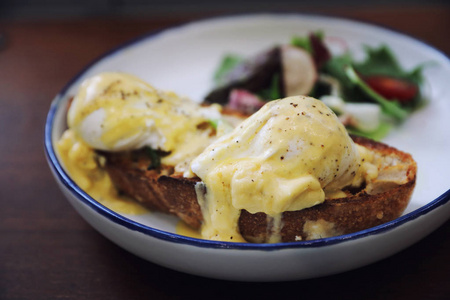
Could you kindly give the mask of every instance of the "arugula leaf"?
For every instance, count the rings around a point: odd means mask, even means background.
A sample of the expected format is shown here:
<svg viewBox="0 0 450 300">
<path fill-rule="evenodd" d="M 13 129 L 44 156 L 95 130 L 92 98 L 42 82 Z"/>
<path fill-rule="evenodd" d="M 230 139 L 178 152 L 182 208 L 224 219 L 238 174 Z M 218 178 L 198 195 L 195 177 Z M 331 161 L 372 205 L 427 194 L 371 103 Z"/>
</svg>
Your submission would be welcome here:
<svg viewBox="0 0 450 300">
<path fill-rule="evenodd" d="M 366 54 L 366 59 L 361 63 L 354 63 L 354 67 L 360 73 L 366 76 L 371 75 L 384 75 L 392 77 L 400 77 L 405 74 L 400 67 L 397 61 L 390 50 L 387 46 L 383 45 L 378 48 L 372 48 L 368 46 L 364 47 Z"/>
<path fill-rule="evenodd" d="M 333 77 L 337 79 L 341 84 L 343 89 L 348 89 L 353 87 L 353 85 L 349 79 L 344 72 L 346 66 L 351 66 L 353 62 L 353 59 L 349 53 L 346 53 L 340 56 L 333 56 L 330 60 L 325 63 L 323 71 Z"/>
<path fill-rule="evenodd" d="M 422 84 L 424 80 L 422 73 L 425 66 L 425 64 L 420 64 L 422 65 L 419 65 L 411 71 L 410 72 L 406 74 L 407 79 L 408 79 L 412 82 L 418 85 Z"/>
<path fill-rule="evenodd" d="M 226 80 L 225 78 L 228 73 L 231 70 L 239 64 L 244 60 L 243 58 L 237 55 L 231 54 L 227 54 L 222 60 L 219 66 L 216 70 L 214 74 L 214 80 L 217 85 L 220 85 L 227 81 Z"/>
<path fill-rule="evenodd" d="M 403 109 L 397 101 L 391 101 L 386 99 L 377 93 L 366 84 L 355 71 L 350 65 L 345 68 L 345 73 L 350 80 L 354 85 L 359 87 L 362 91 L 375 101 L 379 103 L 384 113 L 390 115 L 399 120 L 404 120 L 409 114 L 408 110 Z"/>
<path fill-rule="evenodd" d="M 349 127 L 347 127 L 347 131 L 351 134 L 353 134 L 361 136 L 372 139 L 372 140 L 379 141 L 383 139 L 388 133 L 391 130 L 392 126 L 390 123 L 385 122 L 381 122 L 378 128 L 373 131 L 368 132 L 366 131 L 362 131 L 355 128 Z"/>
<path fill-rule="evenodd" d="M 290 44 L 294 46 L 302 48 L 311 54 L 312 52 L 312 46 L 310 40 L 311 39 L 307 36 L 303 37 L 295 36 L 291 38 L 291 40 Z"/>
<path fill-rule="evenodd" d="M 302 48 L 311 54 L 313 54 L 314 51 L 310 36 L 311 35 L 309 35 L 301 37 L 297 36 L 293 36 L 291 39 L 290 44 L 294 46 Z M 319 39 L 319 40 L 323 41 L 325 36 L 324 32 L 322 30 L 318 30 L 314 32 L 310 34 L 313 35 Z"/>
<path fill-rule="evenodd" d="M 422 74 L 425 64 L 421 64 L 410 71 L 405 71 L 399 64 L 396 58 L 387 45 L 382 45 L 377 48 L 372 48 L 366 45 L 365 49 L 367 56 L 365 60 L 361 63 L 354 63 L 353 65 L 356 71 L 363 76 L 382 75 L 408 81 L 418 86 L 422 84 L 424 79 Z M 413 99 L 408 106 L 412 108 L 416 108 L 420 106 L 423 100 L 420 91 L 419 91 L 414 99 Z"/>
<path fill-rule="evenodd" d="M 265 100 L 275 100 L 281 98 L 280 83 L 280 74 L 276 72 L 273 76 L 269 87 L 263 90 L 259 93 L 258 93 L 261 98 Z"/>
<path fill-rule="evenodd" d="M 366 46 L 365 50 L 367 54 L 366 59 L 362 62 L 356 62 L 349 52 L 342 55 L 333 57 L 324 65 L 323 72 L 334 77 L 340 82 L 342 89 L 342 96 L 346 101 L 353 102 L 378 102 L 381 106 L 385 114 L 390 115 L 399 120 L 405 119 L 411 111 L 421 106 L 424 100 L 419 90 L 415 98 L 407 104 L 402 106 L 396 101 L 388 100 L 377 93 L 367 85 L 361 77 L 372 76 L 384 76 L 406 80 L 419 86 L 423 81 L 422 73 L 424 66 L 423 64 L 410 71 L 404 71 L 391 51 L 385 44 L 377 48 Z"/>
<path fill-rule="evenodd" d="M 364 62 L 353 64 L 354 68 L 361 74 L 365 76 L 376 75 L 382 75 L 407 80 L 418 85 L 423 81 L 422 73 L 423 65 L 420 65 L 411 71 L 409 72 L 403 70 L 391 50 L 386 45 L 382 45 L 376 49 L 365 45 L 365 49 L 367 56 Z"/>
<path fill-rule="evenodd" d="M 149 147 L 146 147 L 144 148 L 146 153 L 149 157 L 151 161 L 149 167 L 148 165 L 147 170 L 150 170 L 158 168 L 161 164 L 161 158 L 155 150 Z"/>
<path fill-rule="evenodd" d="M 325 36 L 325 32 L 322 30 L 318 30 L 313 33 L 313 34 L 322 41 L 324 41 Z"/>
<path fill-rule="evenodd" d="M 209 119 L 208 122 L 215 130 L 217 130 L 219 121 L 219 119 Z"/>
</svg>

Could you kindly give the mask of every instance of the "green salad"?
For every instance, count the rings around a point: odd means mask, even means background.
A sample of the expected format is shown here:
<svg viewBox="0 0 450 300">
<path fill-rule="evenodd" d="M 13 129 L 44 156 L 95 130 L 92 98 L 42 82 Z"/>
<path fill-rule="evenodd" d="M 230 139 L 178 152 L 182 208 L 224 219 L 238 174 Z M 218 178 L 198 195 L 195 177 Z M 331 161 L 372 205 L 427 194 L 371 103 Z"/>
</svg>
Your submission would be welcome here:
<svg viewBox="0 0 450 300">
<path fill-rule="evenodd" d="M 302 94 L 320 99 L 336 113 L 350 133 L 357 134 L 377 140 L 382 139 L 392 127 L 402 122 L 416 110 L 426 103 L 422 91 L 424 63 L 411 70 L 404 70 L 387 44 L 376 47 L 364 46 L 365 60 L 357 61 L 348 49 L 339 55 L 333 55 L 325 42 L 326 38 L 322 32 L 316 32 L 303 37 L 294 36 L 288 44 L 275 46 L 252 57 L 248 58 L 233 54 L 226 55 L 220 63 L 214 75 L 216 88 L 206 96 L 205 101 L 219 103 L 249 113 L 256 111 L 266 102 L 284 97 Z"/>
</svg>

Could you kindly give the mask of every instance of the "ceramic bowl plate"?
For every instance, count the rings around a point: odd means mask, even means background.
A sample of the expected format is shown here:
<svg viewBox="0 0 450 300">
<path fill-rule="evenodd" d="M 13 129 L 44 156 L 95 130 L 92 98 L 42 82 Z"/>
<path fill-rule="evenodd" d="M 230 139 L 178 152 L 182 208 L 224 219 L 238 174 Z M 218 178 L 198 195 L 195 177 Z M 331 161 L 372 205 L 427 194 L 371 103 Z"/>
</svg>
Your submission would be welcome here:
<svg viewBox="0 0 450 300">
<path fill-rule="evenodd" d="M 145 36 L 111 51 L 89 66 L 65 87 L 52 103 L 48 116 L 45 132 L 45 144 L 48 161 L 58 183 L 71 204 L 94 228 L 118 245 L 144 259 L 169 268 L 206 277 L 245 281 L 278 281 L 311 278 L 334 274 L 363 266 L 385 258 L 413 244 L 443 224 L 450 216 L 450 196 L 448 176 L 444 176 L 450 168 L 448 128 L 450 128 L 450 94 L 447 82 L 450 77 L 450 63 L 447 57 L 435 49 L 406 35 L 376 26 L 353 21 L 329 17 L 292 14 L 259 14 L 216 18 L 190 23 Z M 304 35 L 317 30 L 323 30 L 327 36 L 345 41 L 355 56 L 362 57 L 364 44 L 375 46 L 383 43 L 388 44 L 397 55 L 402 66 L 409 70 L 420 63 L 433 62 L 424 72 L 427 80 L 426 92 L 431 101 L 429 105 L 416 113 L 404 124 L 392 132 L 385 140 L 389 144 L 412 154 L 419 166 L 417 185 L 411 202 L 403 216 L 389 223 L 349 235 L 311 241 L 277 244 L 244 244 L 199 240 L 175 234 L 176 219 L 159 213 L 150 213 L 138 216 L 121 215 L 106 208 L 88 196 L 73 182 L 59 162 L 53 146 L 61 135 L 65 124 L 65 109 L 69 98 L 74 95 L 82 80 L 103 71 L 121 71 L 135 74 L 158 88 L 172 90 L 200 101 L 212 86 L 212 74 L 223 55 L 231 52 L 247 56 L 254 54 L 275 44 L 288 42 L 293 35 Z"/>
</svg>

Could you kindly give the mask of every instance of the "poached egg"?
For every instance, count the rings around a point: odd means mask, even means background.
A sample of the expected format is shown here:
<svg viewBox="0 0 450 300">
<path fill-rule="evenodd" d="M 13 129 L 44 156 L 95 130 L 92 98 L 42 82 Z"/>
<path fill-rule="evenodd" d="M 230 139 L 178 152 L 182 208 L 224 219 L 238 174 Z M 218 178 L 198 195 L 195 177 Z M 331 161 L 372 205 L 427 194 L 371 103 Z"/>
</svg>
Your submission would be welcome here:
<svg viewBox="0 0 450 300">
<path fill-rule="evenodd" d="M 144 81 L 132 75 L 116 72 L 105 72 L 84 80 L 68 111 L 68 124 L 70 129 L 74 131 L 77 136 L 93 149 L 107 151 L 126 151 L 135 150 L 146 146 L 169 153 L 161 159 L 163 164 L 176 166 L 176 171 L 189 172 L 189 161 L 203 150 L 216 137 L 211 133 L 215 129 L 207 124 L 213 120 L 222 120 L 219 105 L 204 107 L 185 97 L 180 97 L 172 92 L 158 90 Z"/>
</svg>

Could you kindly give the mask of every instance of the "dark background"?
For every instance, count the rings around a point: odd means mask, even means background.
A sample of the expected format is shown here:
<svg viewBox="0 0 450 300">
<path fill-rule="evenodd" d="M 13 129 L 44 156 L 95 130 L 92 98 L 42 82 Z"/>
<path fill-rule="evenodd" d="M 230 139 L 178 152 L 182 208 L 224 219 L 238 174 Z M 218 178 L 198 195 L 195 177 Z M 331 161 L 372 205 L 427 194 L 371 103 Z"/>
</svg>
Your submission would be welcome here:
<svg viewBox="0 0 450 300">
<path fill-rule="evenodd" d="M 262 1 L 254 0 L 228 0 L 224 1 L 196 0 L 185 1 L 181 0 L 152 0 L 148 1 L 140 0 L 30 0 L 1 0 L 0 5 L 0 17 L 18 19 L 69 18 L 90 16 L 149 17 L 162 17 L 191 14 L 196 15 L 205 14 L 254 12 L 269 11 L 273 12 L 278 11 L 282 12 L 299 11 L 320 12 L 324 10 L 351 10 L 365 8 L 375 9 L 388 7 L 393 10 L 401 10 L 410 8 L 411 6 L 430 7 L 443 6 L 449 8 L 450 1 L 442 0 L 353 0 L 334 1 L 330 0 L 305 0 L 301 1 L 289 0 Z"/>
</svg>

